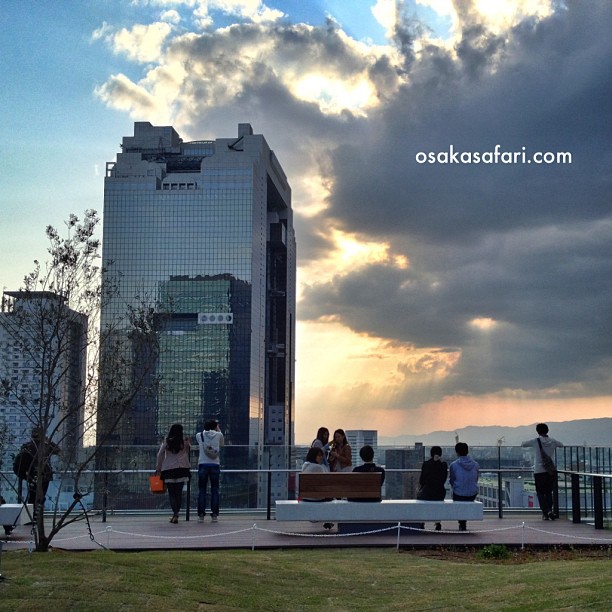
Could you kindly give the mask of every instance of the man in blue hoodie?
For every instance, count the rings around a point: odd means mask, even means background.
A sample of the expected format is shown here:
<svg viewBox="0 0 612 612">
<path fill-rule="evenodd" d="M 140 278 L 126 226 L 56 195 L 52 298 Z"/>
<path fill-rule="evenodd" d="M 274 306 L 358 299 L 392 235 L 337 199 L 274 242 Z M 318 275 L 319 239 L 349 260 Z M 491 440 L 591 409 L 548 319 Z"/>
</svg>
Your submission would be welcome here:
<svg viewBox="0 0 612 612">
<path fill-rule="evenodd" d="M 458 458 L 450 464 L 449 471 L 449 479 L 453 492 L 453 501 L 474 501 L 478 492 L 478 487 L 477 483 L 479 474 L 479 464 L 468 455 L 469 451 L 468 444 L 459 441 L 455 446 L 455 450 Z M 459 531 L 467 531 L 467 526 L 465 520 L 459 522 Z"/>
</svg>

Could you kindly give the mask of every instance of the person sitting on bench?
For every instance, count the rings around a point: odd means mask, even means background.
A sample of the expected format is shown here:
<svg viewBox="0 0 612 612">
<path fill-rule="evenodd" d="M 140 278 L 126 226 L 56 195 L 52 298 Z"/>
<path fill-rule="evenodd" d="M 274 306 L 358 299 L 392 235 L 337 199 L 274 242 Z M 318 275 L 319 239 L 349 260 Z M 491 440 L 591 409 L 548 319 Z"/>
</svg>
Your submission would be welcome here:
<svg viewBox="0 0 612 612">
<path fill-rule="evenodd" d="M 308 452 L 301 471 L 304 473 L 324 473 L 329 471 L 323 466 L 324 455 L 322 447 L 311 447 Z M 319 502 L 332 501 L 332 498 L 315 499 L 303 498 L 302 501 L 311 502 Z"/>
<path fill-rule="evenodd" d="M 374 449 L 369 445 L 365 445 L 360 450 L 360 456 L 364 463 L 363 465 L 354 467 L 352 472 L 377 472 L 381 473 L 381 488 L 385 478 L 385 470 L 381 466 L 377 466 L 374 462 Z M 379 498 L 371 498 L 367 499 L 363 498 L 349 498 L 348 501 L 369 502 L 378 502 L 382 501 L 382 496 Z"/>
</svg>

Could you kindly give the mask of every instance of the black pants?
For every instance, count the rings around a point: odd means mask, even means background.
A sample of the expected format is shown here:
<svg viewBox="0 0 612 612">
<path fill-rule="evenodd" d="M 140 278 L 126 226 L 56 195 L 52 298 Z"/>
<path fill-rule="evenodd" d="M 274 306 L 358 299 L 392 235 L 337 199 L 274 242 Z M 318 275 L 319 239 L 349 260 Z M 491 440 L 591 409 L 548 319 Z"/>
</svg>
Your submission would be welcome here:
<svg viewBox="0 0 612 612">
<path fill-rule="evenodd" d="M 183 482 L 178 483 L 166 483 L 167 488 L 169 497 L 170 505 L 174 515 L 178 516 L 180 512 L 182 501 L 182 494 L 184 486 Z"/>
<path fill-rule="evenodd" d="M 540 507 L 543 515 L 547 516 L 551 513 L 558 514 L 558 511 L 554 507 L 554 490 L 557 483 L 556 477 L 546 472 L 541 473 L 535 473 L 534 476 L 536 491 Z"/>
<path fill-rule="evenodd" d="M 471 496 L 463 496 L 453 493 L 453 501 L 473 501 L 475 500 L 477 495 L 476 494 Z M 459 520 L 458 522 L 460 530 L 466 530 L 467 521 L 463 520 Z"/>
<path fill-rule="evenodd" d="M 37 483 L 36 479 L 32 479 L 27 481 L 28 487 L 28 493 L 26 503 L 29 504 L 36 505 L 36 501 Z M 46 495 L 51 481 L 43 481 L 42 486 L 42 505 L 44 509 L 44 506 Z"/>
</svg>

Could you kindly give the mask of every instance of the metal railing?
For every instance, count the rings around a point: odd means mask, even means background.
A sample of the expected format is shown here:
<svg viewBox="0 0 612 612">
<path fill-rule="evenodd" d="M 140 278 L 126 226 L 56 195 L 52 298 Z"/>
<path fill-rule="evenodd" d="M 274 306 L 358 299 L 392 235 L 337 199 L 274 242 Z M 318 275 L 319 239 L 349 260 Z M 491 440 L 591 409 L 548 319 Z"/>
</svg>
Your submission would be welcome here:
<svg viewBox="0 0 612 612">
<path fill-rule="evenodd" d="M 572 523 L 582 523 L 582 508 L 587 509 L 592 508 L 593 516 L 593 521 L 595 529 L 604 529 L 604 519 L 610 512 L 610 500 L 609 495 L 612 482 L 612 474 L 590 473 L 566 470 L 562 470 L 558 472 L 570 477 L 571 487 L 571 501 Z M 590 491 L 590 504 L 587 500 Z M 603 483 L 607 483 L 607 488 Z"/>
<path fill-rule="evenodd" d="M 74 493 L 81 493 L 87 508 L 103 514 L 168 511 L 168 496 L 150 495 L 147 476 L 151 474 L 158 446 L 136 448 L 128 463 L 121 461 L 122 454 L 109 455 L 109 464 L 100 469 L 84 472 L 76 490 L 69 472 L 57 464 L 56 479 L 49 490 L 47 508 L 55 507 L 61 511 L 71 503 Z M 224 511 L 265 513 L 268 519 L 272 518 L 275 499 L 295 498 L 295 480 L 309 447 L 264 447 L 263 453 L 252 447 L 228 447 L 224 449 L 221 476 L 221 505 Z M 559 473 L 557 498 L 561 512 L 575 522 L 594 520 L 597 529 L 611 520 L 612 502 L 612 448 L 581 446 L 558 449 L 556 456 Z M 496 512 L 501 519 L 507 513 L 538 511 L 538 506 L 531 465 L 532 451 L 515 446 L 472 447 L 469 452 L 481 466 L 479 499 L 484 503 L 486 512 Z M 383 496 L 388 499 L 415 498 L 421 463 L 429 454 L 429 447 L 381 447 L 375 449 L 377 462 L 385 467 L 387 475 Z M 5 449 L 5 470 L 0 473 L 0 493 L 9 501 L 16 501 L 16 478 L 9 470 L 11 449 Z M 193 479 L 186 489 L 185 507 L 188 513 L 197 500 L 197 490 L 193 491 Z M 450 447 L 444 447 L 443 454 L 449 464 L 455 451 Z M 198 463 L 195 451 L 192 456 L 193 464 Z M 289 469 L 279 469 L 283 462 Z M 247 469 L 251 465 L 262 469 Z M 131 469 L 120 469 L 123 464 Z"/>
<path fill-rule="evenodd" d="M 574 470 L 559 470 L 558 487 L 556 493 L 557 506 L 566 517 L 571 517 L 573 523 L 593 522 L 595 529 L 604 529 L 607 521 L 611 521 L 612 474 L 583 472 Z M 85 478 L 89 478 L 91 483 L 95 480 L 101 487 L 101 495 L 97 497 L 99 504 L 95 506 L 88 504 L 88 510 L 99 513 L 105 523 L 109 514 L 122 513 L 151 513 L 167 510 L 167 496 L 149 495 L 143 484 L 142 495 L 157 499 L 153 507 L 120 507 L 112 500 L 113 477 L 134 478 L 133 482 L 145 483 L 152 470 L 92 470 L 84 473 Z M 268 521 L 273 517 L 274 502 L 272 482 L 274 475 L 283 475 L 289 482 L 299 474 L 298 470 L 228 470 L 221 471 L 221 492 L 230 487 L 231 479 L 239 477 L 241 483 L 246 479 L 260 484 L 265 491 L 263 506 L 233 507 L 228 497 L 222 505 L 226 511 L 234 512 L 264 513 Z M 506 502 L 505 478 L 520 477 L 526 473 L 532 474 L 532 470 L 503 468 L 487 470 L 487 474 L 497 483 L 495 499 L 483 495 L 479 497 L 485 504 L 485 511 L 497 513 L 500 519 L 507 512 L 538 512 L 537 507 L 509 506 Z M 184 505 L 187 521 L 197 501 L 197 491 L 192 495 L 192 480 L 186 484 Z M 2 481 L 14 490 L 21 502 L 19 485 L 12 473 L 2 471 Z M 416 469 L 387 469 L 388 478 L 394 474 L 402 477 L 410 475 L 412 479 L 417 478 L 420 470 Z M 286 498 L 295 498 L 294 490 L 288 489 Z M 50 496 L 47 507 L 54 503 L 54 498 Z M 198 470 L 191 470 L 196 478 Z"/>
</svg>

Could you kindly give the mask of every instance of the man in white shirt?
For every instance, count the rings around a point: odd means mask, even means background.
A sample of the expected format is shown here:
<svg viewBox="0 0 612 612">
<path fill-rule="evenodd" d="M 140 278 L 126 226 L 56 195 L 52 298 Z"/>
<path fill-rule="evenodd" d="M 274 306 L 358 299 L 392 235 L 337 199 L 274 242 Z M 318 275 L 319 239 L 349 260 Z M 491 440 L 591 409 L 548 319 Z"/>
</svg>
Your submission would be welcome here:
<svg viewBox="0 0 612 612">
<path fill-rule="evenodd" d="M 220 476 L 220 450 L 224 445 L 224 437 L 216 419 L 207 420 L 204 426 L 204 431 L 196 434 L 196 440 L 199 446 L 198 475 L 198 522 L 203 522 L 206 512 L 207 490 L 208 481 L 210 483 L 210 505 L 212 522 L 217 522 L 220 500 L 219 486 Z"/>
<path fill-rule="evenodd" d="M 543 453 L 554 459 L 556 448 L 563 447 L 562 443 L 548 436 L 549 428 L 545 423 L 540 423 L 535 427 L 539 437 L 522 442 L 522 447 L 530 447 L 534 449 L 535 455 L 534 476 L 536 491 L 539 503 L 543 516 L 543 520 L 553 520 L 559 517 L 558 508 L 555 508 L 554 503 L 555 498 L 554 491 L 557 486 L 557 479 L 556 474 L 551 474 L 545 469 L 543 458 Z"/>
</svg>

